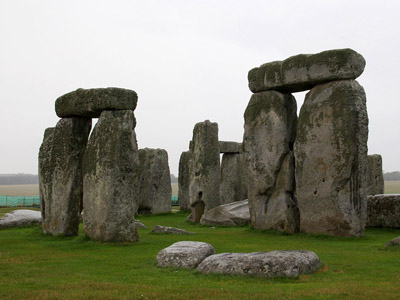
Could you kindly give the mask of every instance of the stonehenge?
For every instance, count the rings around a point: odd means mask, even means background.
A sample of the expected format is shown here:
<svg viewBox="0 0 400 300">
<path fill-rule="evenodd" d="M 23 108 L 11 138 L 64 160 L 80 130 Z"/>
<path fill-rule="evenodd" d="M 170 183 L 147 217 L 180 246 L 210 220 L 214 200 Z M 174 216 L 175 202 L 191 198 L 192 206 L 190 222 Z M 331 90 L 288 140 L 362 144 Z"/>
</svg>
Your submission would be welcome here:
<svg viewBox="0 0 400 300">
<path fill-rule="evenodd" d="M 188 219 L 199 224 L 203 214 L 219 206 L 248 199 L 248 204 L 251 224 L 255 229 L 284 231 L 291 234 L 299 232 L 345 236 L 362 236 L 368 219 L 367 195 L 383 194 L 382 160 L 379 155 L 367 156 L 368 122 L 365 90 L 355 79 L 364 71 L 365 59 L 352 49 L 337 49 L 310 55 L 297 55 L 284 60 L 267 63 L 250 70 L 248 74 L 249 89 L 253 93 L 244 113 L 244 130 L 242 142 L 220 141 L 217 123 L 208 120 L 195 124 L 188 151 L 182 153 L 179 162 L 178 182 L 180 210 L 192 212 Z M 101 241 L 137 241 L 138 237 L 133 214 L 162 213 L 171 211 L 171 185 L 167 151 L 160 149 L 138 149 L 135 131 L 136 121 L 134 113 L 137 103 L 137 92 L 118 88 L 79 89 L 59 97 L 55 104 L 56 113 L 61 119 L 54 128 L 47 128 L 39 152 L 39 166 L 42 225 L 44 233 L 71 235 L 77 234 L 80 214 L 83 208 L 84 231 L 90 238 Z M 291 93 L 308 90 L 298 117 L 296 100 Z M 89 138 L 92 118 L 100 118 Z"/>
<path fill-rule="evenodd" d="M 45 129 L 44 139 L 39 151 L 39 182 L 43 233 L 55 235 L 74 235 L 78 234 L 80 215 L 83 209 L 83 226 L 86 236 L 104 242 L 132 242 L 138 240 L 137 228 L 134 218 L 136 210 L 143 206 L 150 209 L 151 213 L 170 212 L 171 204 L 171 187 L 167 152 L 163 150 L 154 150 L 146 149 L 140 152 L 138 148 L 135 131 L 136 121 L 134 114 L 138 98 L 136 92 L 128 89 L 114 88 L 81 89 L 65 94 L 57 99 L 55 105 L 56 113 L 61 119 L 54 128 Z M 93 118 L 99 118 L 89 138 Z M 141 161 L 139 157 L 142 152 L 145 158 Z"/>
</svg>

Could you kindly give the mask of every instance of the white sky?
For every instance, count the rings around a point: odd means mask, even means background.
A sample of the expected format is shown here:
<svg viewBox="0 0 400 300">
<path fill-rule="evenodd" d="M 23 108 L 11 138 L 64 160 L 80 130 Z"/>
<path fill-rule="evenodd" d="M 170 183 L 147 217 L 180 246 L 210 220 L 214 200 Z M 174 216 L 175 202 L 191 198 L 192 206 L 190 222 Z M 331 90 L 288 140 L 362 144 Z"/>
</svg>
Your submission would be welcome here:
<svg viewBox="0 0 400 300">
<path fill-rule="evenodd" d="M 243 134 L 243 114 L 251 95 L 247 85 L 247 74 L 250 69 L 266 62 L 283 59 L 301 53 L 316 53 L 327 49 L 351 48 L 362 54 L 367 62 L 365 71 L 358 80 L 366 91 L 370 125 L 369 152 L 382 154 L 385 171 L 400 170 L 399 148 L 400 140 L 400 101 L 396 92 L 400 78 L 400 1 L 372 1 L 328 0 L 322 1 L 212 0 L 148 0 L 144 1 L 126 0 L 100 1 L 68 0 L 0 0 L 0 84 L 1 124 L 0 173 L 37 173 L 37 156 L 45 128 L 55 126 L 58 120 L 54 110 L 55 98 L 76 89 L 114 86 L 135 90 L 140 97 L 135 112 L 137 123 L 136 131 L 139 147 L 163 148 L 168 151 L 171 172 L 177 175 L 180 153 L 187 150 L 195 123 L 208 119 L 219 124 L 219 140 L 241 141 Z M 300 108 L 304 96 L 295 94 Z"/>
</svg>

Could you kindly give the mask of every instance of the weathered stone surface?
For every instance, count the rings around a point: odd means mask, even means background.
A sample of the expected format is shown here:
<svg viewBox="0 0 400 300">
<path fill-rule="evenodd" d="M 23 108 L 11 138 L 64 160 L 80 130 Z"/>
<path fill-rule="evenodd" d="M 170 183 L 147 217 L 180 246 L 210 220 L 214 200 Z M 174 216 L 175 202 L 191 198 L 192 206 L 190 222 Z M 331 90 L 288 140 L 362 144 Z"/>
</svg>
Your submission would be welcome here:
<svg viewBox="0 0 400 300">
<path fill-rule="evenodd" d="M 296 191 L 300 214 L 300 226 L 302 232 L 349 236 L 361 236 L 364 232 L 367 211 L 366 204 L 366 177 L 368 126 L 365 91 L 355 80 L 338 81 L 316 86 L 306 95 L 305 100 L 300 112 L 297 136 L 294 148 L 296 164 Z"/>
<path fill-rule="evenodd" d="M 103 110 L 135 110 L 138 98 L 136 92 L 127 89 L 112 87 L 108 88 L 78 89 L 62 96 L 57 99 L 55 105 L 56 115 L 62 118 L 76 116 L 94 118 L 98 118 Z"/>
<path fill-rule="evenodd" d="M 57 124 L 54 130 L 46 130 L 44 140 L 39 155 L 40 191 L 42 210 L 42 226 L 44 233 L 49 234 L 56 235 L 60 234 L 69 236 L 78 234 L 79 224 L 79 217 L 82 207 L 82 161 L 91 127 L 91 119 L 87 118 L 73 117 L 75 118 L 63 118 Z"/>
<path fill-rule="evenodd" d="M 38 168 L 39 190 L 41 214 L 44 218 L 45 214 L 45 204 L 50 203 L 51 195 L 52 181 L 52 177 L 54 166 L 52 166 L 51 157 L 51 152 L 53 144 L 54 127 L 46 129 L 44 133 L 43 141 L 40 147 L 38 161 Z"/>
<path fill-rule="evenodd" d="M 252 94 L 252 96 L 244 114 L 245 122 L 245 128 L 243 144 L 247 167 L 248 185 L 248 196 L 250 213 L 252 225 L 257 229 L 269 229 L 283 231 L 291 233 L 297 232 L 299 227 L 299 220 L 297 204 L 294 195 L 294 163 L 291 149 L 296 135 L 296 127 L 297 119 L 295 98 L 291 95 L 273 91 Z"/>
<path fill-rule="evenodd" d="M 41 213 L 40 211 L 36 211 L 25 209 L 19 209 L 21 210 L 17 210 L 11 211 L 11 212 L 4 215 L 0 220 L 0 228 L 9 228 L 16 227 L 27 226 L 35 224 L 41 224 L 42 219 L 41 217 Z"/>
<path fill-rule="evenodd" d="M 319 84 L 337 80 L 350 79 L 354 79 L 361 75 L 364 70 L 366 62 L 360 54 L 351 49 L 338 49 L 325 51 L 317 54 L 309 55 L 302 54 L 290 57 L 283 61 L 277 61 L 264 64 L 257 68 L 250 70 L 248 76 L 250 90 L 254 93 L 269 90 L 277 90 L 285 92 L 296 92 L 308 90 Z"/>
<path fill-rule="evenodd" d="M 208 274 L 241 275 L 249 275 L 263 277 L 296 277 L 302 274 L 314 273 L 321 265 L 319 258 L 314 252 L 306 250 L 294 250 L 292 251 L 278 251 L 264 252 L 242 253 L 224 253 L 212 255 L 202 261 L 197 268 L 201 273 Z"/>
<path fill-rule="evenodd" d="M 250 224 L 250 215 L 248 203 L 248 200 L 243 200 L 235 202 L 218 206 L 204 213 L 200 221 L 201 224 L 206 225 L 216 225 L 229 226 L 246 225 Z"/>
<path fill-rule="evenodd" d="M 206 257 L 215 253 L 215 250 L 213 246 L 207 243 L 202 242 L 186 241 L 180 241 L 182 242 L 177 242 L 168 247 L 161 250 L 157 255 L 157 265 L 160 267 L 170 267 L 191 269 L 197 267 L 199 263 L 203 261 Z"/>
<path fill-rule="evenodd" d="M 225 204 L 246 199 L 247 199 L 247 184 L 246 167 L 244 154 L 225 153 L 222 158 L 221 169 L 220 196 L 220 203 Z"/>
<path fill-rule="evenodd" d="M 242 151 L 242 144 L 240 143 L 228 141 L 219 141 L 220 154 L 221 153 L 241 153 Z"/>
<path fill-rule="evenodd" d="M 188 235 L 195 234 L 194 232 L 190 232 L 183 229 L 171 227 L 165 226 L 157 225 L 153 228 L 152 232 L 157 233 L 175 234 L 179 234 Z"/>
<path fill-rule="evenodd" d="M 379 194 L 377 195 L 371 195 L 367 197 L 368 201 L 367 207 L 368 209 L 368 215 L 367 226 L 370 227 L 400 228 L 400 194 Z"/>
<path fill-rule="evenodd" d="M 178 185 L 178 196 L 180 208 L 181 211 L 189 211 L 191 210 L 190 205 L 189 195 L 190 175 L 191 153 L 190 151 L 185 151 L 187 152 L 182 152 L 179 162 Z"/>
<path fill-rule="evenodd" d="M 123 111 L 103 111 L 91 135 L 85 154 L 83 166 L 84 172 L 84 186 L 83 203 L 85 210 L 83 217 L 85 232 L 90 238 L 101 241 L 134 241 L 138 239 L 134 218 L 136 200 L 135 196 L 139 190 L 139 158 L 135 131 L 136 121 L 132 111 L 127 110 Z"/>
<path fill-rule="evenodd" d="M 400 236 L 398 237 L 397 237 L 386 243 L 385 246 L 389 247 L 390 246 L 400 246 Z"/>
<path fill-rule="evenodd" d="M 171 197 L 172 193 L 170 171 L 168 161 L 168 152 L 162 149 L 153 149 L 145 148 L 139 150 L 139 157 L 140 167 L 139 171 L 140 177 L 140 187 L 137 208 L 138 206 L 137 212 L 140 214 L 154 214 L 167 213 L 171 212 Z"/>
<path fill-rule="evenodd" d="M 367 173 L 367 195 L 385 194 L 384 193 L 384 181 L 382 167 L 382 159 L 381 155 L 377 154 L 372 154 L 374 155 L 368 155 Z"/>
<path fill-rule="evenodd" d="M 219 197 L 220 171 L 220 156 L 218 136 L 218 124 L 207 120 L 196 124 L 193 131 L 192 146 L 192 159 L 191 180 L 189 190 L 190 205 L 192 209 L 193 221 L 197 223 L 199 222 L 201 217 L 204 212 L 221 204 Z"/>
</svg>

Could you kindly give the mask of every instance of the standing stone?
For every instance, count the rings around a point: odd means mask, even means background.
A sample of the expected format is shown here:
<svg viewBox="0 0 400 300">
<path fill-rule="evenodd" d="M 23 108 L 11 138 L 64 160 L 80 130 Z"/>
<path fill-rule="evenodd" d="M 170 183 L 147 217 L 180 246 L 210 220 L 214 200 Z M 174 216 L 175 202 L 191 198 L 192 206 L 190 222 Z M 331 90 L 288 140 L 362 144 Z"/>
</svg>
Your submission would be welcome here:
<svg viewBox="0 0 400 300">
<path fill-rule="evenodd" d="M 257 229 L 270 229 L 293 233 L 298 231 L 299 225 L 299 220 L 297 204 L 294 195 L 294 163 L 292 149 L 296 134 L 296 125 L 297 121 L 296 110 L 296 101 L 292 95 L 273 91 L 252 94 L 252 96 L 244 114 L 245 119 L 243 144 L 247 167 L 248 183 L 248 196 L 250 213 L 252 225 Z"/>
<path fill-rule="evenodd" d="M 193 151 L 192 157 L 193 161 L 191 180 L 189 191 L 190 204 L 192 208 L 192 220 L 197 223 L 199 222 L 201 217 L 204 212 L 221 204 L 219 197 L 220 171 L 220 156 L 218 136 L 218 124 L 207 120 L 196 124 L 193 131 L 192 147 Z"/>
<path fill-rule="evenodd" d="M 138 241 L 138 236 L 134 221 L 135 197 L 139 189 L 138 182 L 139 158 L 135 130 L 136 122 L 133 111 L 127 110 L 119 111 L 103 111 L 91 135 L 84 157 L 84 191 L 83 202 L 84 210 L 83 219 L 85 232 L 90 238 L 101 241 Z"/>
<path fill-rule="evenodd" d="M 290 57 L 283 61 L 277 61 L 264 64 L 249 71 L 248 77 L 250 90 L 255 93 L 270 90 L 276 90 L 290 93 L 308 90 L 319 84 L 336 80 L 349 79 L 355 79 L 363 73 L 366 63 L 364 58 L 358 53 L 351 49 L 334 49 L 311 55 L 302 54 Z"/>
<path fill-rule="evenodd" d="M 373 227 L 396 228 L 400 228 L 400 194 L 379 194 L 377 195 L 371 195 L 367 196 L 367 202 L 368 200 L 367 209 L 368 213 L 367 224 L 368 227 Z"/>
<path fill-rule="evenodd" d="M 54 130 L 50 129 L 46 130 L 44 141 L 39 154 L 39 168 L 41 181 L 42 211 L 42 226 L 44 233 L 54 235 L 60 234 L 69 236 L 73 235 L 77 235 L 79 227 L 79 217 L 82 207 L 82 161 L 91 127 L 91 118 L 74 117 L 72 118 L 63 118 L 57 124 Z M 46 154 L 49 154 L 46 159 Z"/>
<path fill-rule="evenodd" d="M 139 155 L 140 167 L 139 171 L 140 177 L 140 188 L 138 200 L 138 214 L 154 214 L 167 213 L 171 212 L 171 204 L 172 206 L 171 197 L 172 193 L 170 173 L 168 162 L 168 156 L 167 151 L 160 149 L 153 149 L 145 148 L 139 150 Z"/>
<path fill-rule="evenodd" d="M 39 154 L 38 165 L 39 169 L 38 171 L 39 183 L 39 187 L 40 205 L 42 218 L 45 219 L 46 215 L 45 216 L 46 208 L 46 203 L 49 203 L 51 196 L 52 179 L 53 167 L 51 164 L 51 152 L 53 144 L 54 127 L 46 129 L 44 133 L 43 141 L 40 147 Z"/>
<path fill-rule="evenodd" d="M 368 155 L 367 176 L 367 195 L 385 194 L 384 193 L 384 181 L 382 167 L 382 159 L 381 155 L 375 154 L 371 155 Z"/>
<path fill-rule="evenodd" d="M 322 234 L 349 236 L 363 236 L 367 213 L 366 192 L 366 177 L 368 126 L 368 119 L 366 107 L 366 96 L 363 88 L 354 79 L 345 81 L 336 81 L 316 86 L 306 95 L 305 100 L 300 112 L 297 136 L 294 149 L 296 162 L 296 185 L 297 197 L 300 213 L 300 227 L 302 232 Z"/>
<path fill-rule="evenodd" d="M 229 153 L 225 153 L 222 158 L 221 169 L 220 197 L 221 204 L 226 204 L 247 199 L 247 178 L 245 170 L 245 160 L 243 154 Z"/>
<path fill-rule="evenodd" d="M 189 151 L 185 151 L 187 152 L 182 152 L 179 162 L 178 185 L 178 196 L 180 208 L 181 211 L 190 211 L 189 189 L 190 181 L 190 172 L 191 156 L 191 152 Z"/>
</svg>

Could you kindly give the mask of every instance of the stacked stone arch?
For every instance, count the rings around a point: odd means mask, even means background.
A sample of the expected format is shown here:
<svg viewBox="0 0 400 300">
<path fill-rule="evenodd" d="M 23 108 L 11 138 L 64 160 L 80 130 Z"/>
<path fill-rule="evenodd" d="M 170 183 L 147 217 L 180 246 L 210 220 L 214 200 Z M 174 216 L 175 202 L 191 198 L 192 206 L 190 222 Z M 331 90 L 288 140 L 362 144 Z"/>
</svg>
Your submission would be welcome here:
<svg viewBox="0 0 400 300">
<path fill-rule="evenodd" d="M 83 208 L 83 221 L 85 234 L 94 240 L 117 242 L 131 242 L 139 240 L 134 217 L 143 200 L 144 191 L 150 192 L 145 195 L 152 213 L 169 212 L 171 202 L 171 187 L 167 154 L 165 150 L 157 149 L 138 149 L 135 131 L 136 121 L 134 114 L 138 98 L 135 91 L 119 88 L 100 88 L 98 89 L 79 89 L 59 97 L 55 104 L 56 113 L 61 118 L 56 127 L 46 129 L 39 153 L 39 171 L 40 191 L 43 231 L 48 234 L 76 235 L 79 228 L 80 215 Z M 158 159 L 140 161 L 140 151 L 147 153 L 155 152 Z M 144 175 L 143 164 L 151 170 L 162 167 L 162 171 Z M 99 119 L 89 138 L 93 117 Z M 160 205 L 160 194 L 164 195 L 162 199 L 168 198 L 168 207 L 164 204 Z M 158 187 L 149 191 L 149 185 Z M 161 205 L 162 211 L 157 210 Z"/>
<path fill-rule="evenodd" d="M 361 55 L 350 49 L 326 51 L 312 55 L 297 55 L 282 61 L 271 62 L 250 70 L 248 77 L 250 90 L 254 93 L 245 112 L 245 121 L 244 146 L 249 176 L 249 206 L 252 223 L 255 228 L 336 235 L 359 236 L 363 234 L 366 220 L 366 178 L 368 123 L 365 91 L 355 80 L 364 71 L 365 61 Z M 295 129 L 289 125 L 296 123 L 296 117 L 289 108 L 294 105 L 291 93 L 308 90 Z"/>
</svg>

